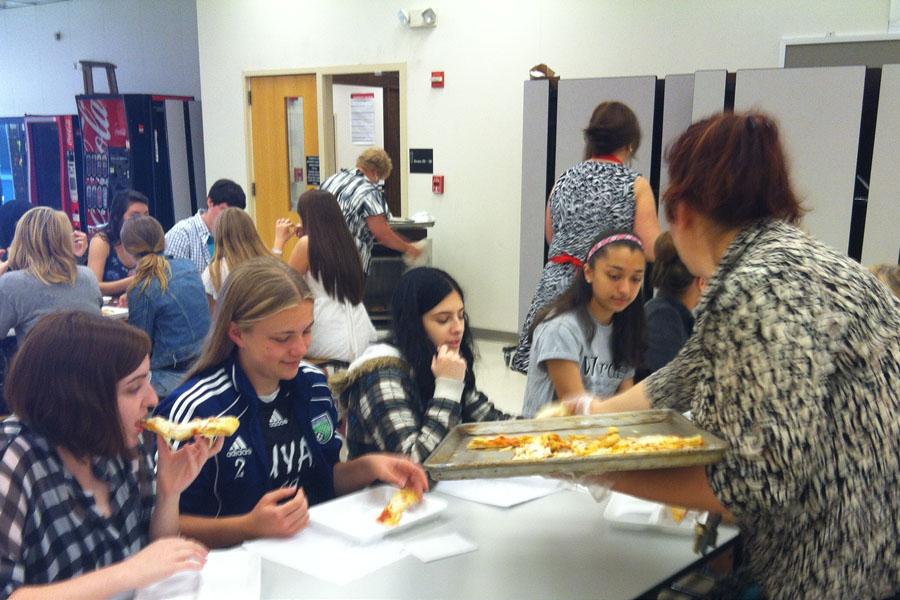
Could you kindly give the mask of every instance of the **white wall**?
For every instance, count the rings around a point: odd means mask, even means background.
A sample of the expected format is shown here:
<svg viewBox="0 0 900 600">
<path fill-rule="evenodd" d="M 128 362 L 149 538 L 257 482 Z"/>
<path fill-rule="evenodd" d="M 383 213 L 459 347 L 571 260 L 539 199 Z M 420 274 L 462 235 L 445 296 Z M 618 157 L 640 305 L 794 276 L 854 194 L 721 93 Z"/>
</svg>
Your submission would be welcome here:
<svg viewBox="0 0 900 600">
<path fill-rule="evenodd" d="M 480 0 L 432 0 L 417 4 L 379 0 L 306 0 L 197 0 L 208 182 L 226 176 L 247 184 L 242 72 L 251 71 L 363 64 L 407 63 L 408 147 L 434 148 L 435 172 L 446 175 L 446 194 L 432 196 L 429 176 L 409 176 L 409 212 L 425 210 L 434 215 L 434 264 L 457 276 L 467 293 L 467 303 L 473 326 L 511 332 L 517 328 L 518 259 L 521 180 L 523 83 L 531 66 L 544 61 L 564 78 L 691 73 L 697 70 L 777 67 L 781 36 L 870 33 L 886 32 L 891 0 L 759 0 L 753 3 L 735 0 L 525 0 L 487 3 Z M 435 30 L 401 28 L 395 15 L 399 8 L 432 6 L 439 18 Z M 435 91 L 428 85 L 430 70 L 445 70 L 446 87 Z"/>
<path fill-rule="evenodd" d="M 344 168 L 351 169 L 355 167 L 357 159 L 363 150 L 371 146 L 384 147 L 384 123 L 383 90 L 378 87 L 356 86 L 337 84 L 333 84 L 333 98 L 335 149 L 335 165 L 337 169 Z M 351 116 L 351 95 L 357 93 L 369 93 L 374 94 L 373 110 L 375 115 L 374 132 L 374 140 L 372 144 L 361 145 L 352 143 Z"/>
<path fill-rule="evenodd" d="M 17 116 L 25 114 L 74 114 L 76 110 L 74 96 L 83 92 L 82 73 L 74 67 L 79 59 L 111 62 L 117 65 L 117 77 L 120 93 L 164 93 L 200 97 L 200 79 L 195 0 L 74 0 L 36 7 L 0 10 L 0 116 Z M 104 70 L 94 70 L 95 91 L 107 92 Z M 56 32 L 62 33 L 59 42 L 53 38 Z"/>
</svg>

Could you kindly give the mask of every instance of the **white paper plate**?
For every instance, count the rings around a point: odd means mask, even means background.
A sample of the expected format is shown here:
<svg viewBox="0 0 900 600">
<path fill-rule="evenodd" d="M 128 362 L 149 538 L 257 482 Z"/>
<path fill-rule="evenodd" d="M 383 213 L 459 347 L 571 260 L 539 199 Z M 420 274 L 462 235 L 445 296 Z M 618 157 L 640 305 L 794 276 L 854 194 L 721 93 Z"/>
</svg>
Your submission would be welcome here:
<svg viewBox="0 0 900 600">
<path fill-rule="evenodd" d="M 115 306 L 104 306 L 100 309 L 103 316 L 115 319 L 127 319 L 129 312 L 128 308 Z"/>
<path fill-rule="evenodd" d="M 386 484 L 362 490 L 310 508 L 309 513 L 312 522 L 361 543 L 367 543 L 396 532 L 405 530 L 415 525 L 432 519 L 447 507 L 447 501 L 426 493 L 422 502 L 406 511 L 397 526 L 386 526 L 376 520 L 398 488 Z"/>
<path fill-rule="evenodd" d="M 614 492 L 612 493 L 604 511 L 604 516 L 614 527 L 628 529 L 658 531 L 669 533 L 693 535 L 695 521 L 705 514 L 694 511 L 689 511 L 681 522 L 676 522 L 672 515 L 670 507 L 657 503 Z"/>
</svg>

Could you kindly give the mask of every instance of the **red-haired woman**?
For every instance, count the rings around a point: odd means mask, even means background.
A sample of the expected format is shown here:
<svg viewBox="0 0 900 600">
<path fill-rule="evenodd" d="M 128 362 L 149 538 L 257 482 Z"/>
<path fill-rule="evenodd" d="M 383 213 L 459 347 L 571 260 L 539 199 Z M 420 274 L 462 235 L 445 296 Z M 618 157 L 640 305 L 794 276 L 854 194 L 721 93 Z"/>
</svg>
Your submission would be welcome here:
<svg viewBox="0 0 900 600">
<path fill-rule="evenodd" d="M 692 336 L 672 362 L 623 394 L 591 405 L 594 413 L 689 404 L 698 425 L 728 440 L 730 448 L 721 462 L 709 466 L 610 475 L 614 489 L 666 503 L 719 512 L 736 521 L 746 539 L 747 571 L 769 598 L 887 598 L 900 591 L 900 485 L 900 302 L 859 264 L 797 228 L 803 211 L 791 186 L 776 123 L 767 115 L 724 113 L 693 124 L 669 149 L 670 186 L 663 198 L 677 252 L 692 274 L 709 279 Z"/>
</svg>

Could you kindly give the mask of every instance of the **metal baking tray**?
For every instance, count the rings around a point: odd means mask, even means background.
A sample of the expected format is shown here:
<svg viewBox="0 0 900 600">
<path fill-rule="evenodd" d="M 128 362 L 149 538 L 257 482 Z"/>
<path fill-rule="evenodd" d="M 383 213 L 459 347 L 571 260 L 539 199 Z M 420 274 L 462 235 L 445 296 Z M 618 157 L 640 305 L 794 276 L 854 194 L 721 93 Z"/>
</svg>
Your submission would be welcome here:
<svg viewBox="0 0 900 600">
<path fill-rule="evenodd" d="M 423 466 L 434 480 L 447 480 L 481 478 L 496 478 L 557 473 L 583 473 L 613 471 L 659 469 L 707 464 L 719 461 L 728 447 L 727 443 L 712 434 L 701 429 L 677 412 L 668 409 L 551 418 L 538 420 L 512 420 L 461 424 L 455 427 L 424 462 Z M 513 460 L 513 450 L 469 450 L 467 446 L 473 437 L 504 435 L 538 435 L 553 431 L 563 436 L 572 434 L 599 435 L 606 433 L 608 426 L 617 426 L 621 436 L 674 435 L 688 437 L 700 434 L 704 440 L 704 447 L 674 451 L 527 460 Z"/>
</svg>

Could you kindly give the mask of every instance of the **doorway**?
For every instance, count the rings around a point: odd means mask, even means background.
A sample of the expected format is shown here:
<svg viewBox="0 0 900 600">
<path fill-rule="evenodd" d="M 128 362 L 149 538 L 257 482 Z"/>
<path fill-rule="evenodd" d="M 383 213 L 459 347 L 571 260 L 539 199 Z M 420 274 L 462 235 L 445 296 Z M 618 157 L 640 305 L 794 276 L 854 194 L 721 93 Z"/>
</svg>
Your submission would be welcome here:
<svg viewBox="0 0 900 600">
<path fill-rule="evenodd" d="M 401 216 L 401 188 L 400 81 L 399 71 L 381 71 L 369 73 L 335 74 L 330 77 L 334 143 L 334 169 L 353 168 L 357 156 L 368 146 L 383 146 L 393 164 L 392 174 L 384 182 L 384 192 L 391 214 L 395 216 Z M 374 116 L 379 122 L 374 124 L 370 143 L 366 143 L 366 108 L 373 109 Z M 362 123 L 353 123 L 362 116 Z M 371 107 L 367 101 L 371 100 Z"/>
</svg>

